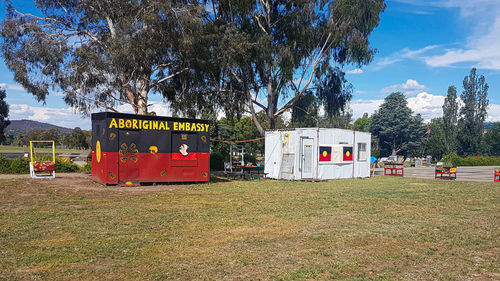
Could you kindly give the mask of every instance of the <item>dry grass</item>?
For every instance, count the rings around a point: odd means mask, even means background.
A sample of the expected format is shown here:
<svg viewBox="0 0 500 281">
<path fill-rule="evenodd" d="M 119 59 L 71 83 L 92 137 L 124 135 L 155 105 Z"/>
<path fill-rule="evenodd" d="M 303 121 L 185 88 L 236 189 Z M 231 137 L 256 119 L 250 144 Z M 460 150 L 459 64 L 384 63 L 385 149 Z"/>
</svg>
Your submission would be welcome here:
<svg viewBox="0 0 500 281">
<path fill-rule="evenodd" d="M 500 254 L 499 235 L 499 185 L 494 183 L 457 182 L 381 177 L 363 180 L 343 180 L 315 183 L 271 181 L 253 182 L 236 181 L 194 185 L 173 185 L 132 188 L 104 187 L 84 177 L 43 181 L 23 179 L 0 180 L 0 279 L 11 280 L 47 279 L 55 280 L 154 280 L 177 279 L 183 280 L 244 279 L 297 280 L 311 279 L 382 280 L 491 280 L 500 278 L 499 261 Z"/>
</svg>

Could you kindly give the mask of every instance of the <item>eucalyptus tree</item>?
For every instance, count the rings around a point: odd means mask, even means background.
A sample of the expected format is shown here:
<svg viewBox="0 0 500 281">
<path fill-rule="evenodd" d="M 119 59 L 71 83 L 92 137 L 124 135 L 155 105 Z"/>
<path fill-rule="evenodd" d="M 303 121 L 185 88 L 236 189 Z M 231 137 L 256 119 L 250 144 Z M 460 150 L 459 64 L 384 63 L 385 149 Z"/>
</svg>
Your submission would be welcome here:
<svg viewBox="0 0 500 281">
<path fill-rule="evenodd" d="M 210 49 L 214 70 L 211 74 L 213 79 L 204 80 L 205 93 L 210 93 L 211 100 L 220 99 L 224 105 L 248 110 L 259 132 L 264 133 L 263 126 L 256 116 L 257 112 L 264 111 L 270 128 L 275 128 L 277 118 L 295 105 L 302 95 L 309 91 L 313 92 L 329 114 L 334 115 L 342 111 L 346 102 L 350 100 L 352 89 L 348 84 L 341 69 L 344 64 L 364 65 L 370 62 L 376 50 L 370 47 L 368 36 L 379 23 L 381 13 L 385 7 L 383 0 L 368 0 L 364 1 L 344 0 L 327 1 L 311 0 L 261 0 L 247 1 L 211 0 L 204 6 L 207 10 L 203 22 L 214 30 Z M 174 103 L 178 103 L 185 99 L 194 99 L 188 95 L 177 100 L 172 89 L 166 97 Z"/>
<path fill-rule="evenodd" d="M 14 80 L 19 83 L 39 101 L 45 102 L 47 96 L 52 91 L 63 93 L 65 102 L 85 113 L 96 106 L 115 111 L 118 104 L 130 104 L 136 113 L 145 114 L 148 110 L 148 98 L 150 93 L 158 92 L 162 86 L 181 73 L 191 71 L 182 56 L 181 50 L 189 49 L 196 37 L 196 33 L 201 22 L 199 15 L 201 6 L 194 1 L 154 0 L 123 0 L 105 1 L 83 0 L 76 1 L 68 0 L 34 0 L 38 11 L 33 14 L 17 10 L 10 2 L 7 8 L 7 14 L 1 26 L 1 52 L 7 66 L 14 74 Z"/>
</svg>

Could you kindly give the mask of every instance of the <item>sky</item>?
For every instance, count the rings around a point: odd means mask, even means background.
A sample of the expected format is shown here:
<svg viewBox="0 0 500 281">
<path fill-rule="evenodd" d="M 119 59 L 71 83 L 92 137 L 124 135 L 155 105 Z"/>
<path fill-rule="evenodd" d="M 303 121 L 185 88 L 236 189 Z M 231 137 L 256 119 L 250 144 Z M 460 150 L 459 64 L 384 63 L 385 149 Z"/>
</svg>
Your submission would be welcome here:
<svg viewBox="0 0 500 281">
<path fill-rule="evenodd" d="M 353 112 L 353 119 L 359 118 L 365 113 L 372 114 L 390 93 L 398 91 L 405 93 L 410 108 L 416 113 L 420 113 L 425 121 L 442 116 L 442 106 L 449 86 L 454 85 L 459 96 L 463 91 L 462 80 L 469 74 L 472 67 L 476 67 L 478 74 L 484 75 L 489 87 L 489 104 L 487 121 L 500 121 L 500 0 L 386 0 L 387 8 L 381 16 L 380 22 L 369 37 L 371 46 L 377 50 L 374 60 L 368 65 L 361 68 L 349 65 L 343 66 L 347 80 L 355 87 L 350 106 Z M 82 116 L 76 113 L 64 103 L 62 95 L 55 92 L 51 93 L 44 104 L 38 102 L 18 84 L 13 81 L 13 75 L 0 59 L 0 87 L 6 88 L 11 120 L 28 119 L 70 128 L 79 127 L 83 129 L 91 129 L 90 118 Z M 159 95 L 151 95 L 150 100 L 154 105 L 148 109 L 154 111 L 159 115 L 171 115 L 168 105 L 163 103 Z M 12 2 L 18 10 L 32 12 L 36 11 L 33 2 L 28 0 L 18 0 Z M 126 104 L 116 108 L 123 112 L 131 112 L 131 107 Z M 5 17 L 5 3 L 0 4 L 0 21 Z"/>
</svg>

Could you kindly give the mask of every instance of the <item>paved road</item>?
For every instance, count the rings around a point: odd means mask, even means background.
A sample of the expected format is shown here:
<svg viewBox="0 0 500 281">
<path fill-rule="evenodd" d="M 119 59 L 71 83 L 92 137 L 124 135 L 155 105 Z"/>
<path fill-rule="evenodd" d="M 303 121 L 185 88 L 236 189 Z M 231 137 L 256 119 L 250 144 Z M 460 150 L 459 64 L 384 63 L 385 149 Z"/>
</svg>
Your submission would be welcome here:
<svg viewBox="0 0 500 281">
<path fill-rule="evenodd" d="M 491 182 L 493 181 L 494 170 L 499 167 L 491 166 L 478 166 L 474 167 L 457 167 L 457 180 L 466 181 Z M 434 179 L 434 175 L 435 167 L 421 167 L 417 168 L 413 167 L 407 167 L 404 171 L 404 177 L 419 178 Z M 384 168 L 376 168 L 375 171 L 375 175 L 384 175 Z"/>
</svg>

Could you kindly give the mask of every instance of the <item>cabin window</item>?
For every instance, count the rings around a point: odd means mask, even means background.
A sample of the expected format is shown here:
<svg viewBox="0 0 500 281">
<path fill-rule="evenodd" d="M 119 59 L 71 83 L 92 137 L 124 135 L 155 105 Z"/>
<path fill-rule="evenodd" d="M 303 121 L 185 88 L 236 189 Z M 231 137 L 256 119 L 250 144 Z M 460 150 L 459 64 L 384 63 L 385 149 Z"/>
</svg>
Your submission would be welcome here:
<svg viewBox="0 0 500 281">
<path fill-rule="evenodd" d="M 367 156 L 366 143 L 358 143 L 358 161 L 367 161 Z"/>
</svg>

